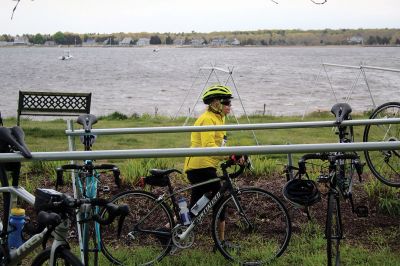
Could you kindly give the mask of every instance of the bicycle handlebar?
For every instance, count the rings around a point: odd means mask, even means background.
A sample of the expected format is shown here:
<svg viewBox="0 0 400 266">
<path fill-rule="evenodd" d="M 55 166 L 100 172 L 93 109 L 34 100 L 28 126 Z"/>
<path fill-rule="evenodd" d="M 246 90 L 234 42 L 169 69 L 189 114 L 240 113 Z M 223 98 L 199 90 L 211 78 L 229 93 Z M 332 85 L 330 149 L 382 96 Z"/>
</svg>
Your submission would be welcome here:
<svg viewBox="0 0 400 266">
<path fill-rule="evenodd" d="M 59 202 L 55 202 L 52 204 L 56 207 L 64 207 L 68 209 L 74 208 L 72 209 L 78 208 L 85 204 L 89 204 L 93 206 L 105 207 L 108 214 L 107 218 L 103 219 L 99 214 L 95 214 L 90 218 L 81 220 L 82 223 L 92 220 L 102 225 L 108 225 L 114 222 L 115 219 L 119 216 L 120 218 L 118 222 L 118 236 L 120 235 L 125 217 L 129 214 L 129 207 L 125 204 L 117 205 L 105 199 L 97 198 L 92 199 L 88 198 L 82 199 L 75 199 L 65 194 L 64 195 L 63 200 Z"/>
<path fill-rule="evenodd" d="M 64 170 L 78 170 L 82 171 L 86 170 L 90 171 L 97 170 L 111 170 L 113 173 L 114 177 L 114 181 L 118 188 L 121 186 L 120 171 L 118 167 L 112 164 L 103 164 L 99 165 L 87 164 L 80 165 L 76 164 L 67 164 L 57 168 L 56 170 L 57 176 L 57 185 L 63 185 L 64 183 L 63 178 L 63 174 Z"/>
<path fill-rule="evenodd" d="M 223 172 L 223 176 L 226 177 L 230 176 L 229 177 L 233 179 L 239 176 L 244 172 L 245 168 L 250 168 L 251 166 L 251 164 L 247 155 L 243 155 L 243 156 L 245 160 L 244 164 L 238 164 L 238 160 L 237 155 L 235 156 L 231 156 L 228 160 L 221 164 L 221 168 Z M 227 170 L 230 167 L 234 165 L 239 165 L 239 170 L 233 173 L 230 173 L 228 176 Z"/>
<path fill-rule="evenodd" d="M 307 160 L 316 159 L 326 161 L 330 161 L 328 162 L 333 163 L 338 160 L 352 159 L 353 160 L 359 159 L 359 158 L 358 154 L 354 153 L 313 153 L 309 154 L 306 154 L 302 156 L 298 162 L 299 169 L 298 167 L 299 174 L 306 174 L 306 167 L 305 165 Z M 359 172 L 358 170 L 357 168 L 357 172 Z"/>
</svg>

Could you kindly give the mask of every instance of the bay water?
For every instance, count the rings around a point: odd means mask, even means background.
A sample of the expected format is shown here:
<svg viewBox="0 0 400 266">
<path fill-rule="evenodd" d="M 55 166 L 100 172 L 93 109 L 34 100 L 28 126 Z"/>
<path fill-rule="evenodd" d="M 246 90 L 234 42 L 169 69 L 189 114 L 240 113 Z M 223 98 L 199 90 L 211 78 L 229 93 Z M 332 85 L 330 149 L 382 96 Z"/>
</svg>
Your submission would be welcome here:
<svg viewBox="0 0 400 266">
<path fill-rule="evenodd" d="M 234 90 L 233 108 L 235 115 L 252 114 L 285 115 L 297 115 L 320 110 L 329 110 L 334 103 L 348 101 L 355 112 L 362 112 L 388 101 L 400 101 L 400 73 L 388 71 L 365 69 L 365 76 L 358 69 L 328 66 L 323 67 L 322 63 L 359 66 L 360 64 L 394 69 L 400 69 L 400 47 L 362 47 L 358 46 L 314 47 L 248 47 L 226 48 L 182 48 L 161 46 L 156 49 L 149 47 L 140 48 L 124 47 L 56 47 L 52 48 L 36 47 L 0 48 L 0 111 L 3 117 L 17 116 L 18 91 L 92 92 L 92 113 L 96 115 L 106 115 L 116 111 L 129 115 L 146 113 L 173 116 L 186 116 L 191 112 L 194 117 L 204 110 L 204 105 L 199 98 L 204 88 L 215 83 L 225 83 Z M 58 60 L 67 49 L 74 58 L 70 60 Z"/>
</svg>

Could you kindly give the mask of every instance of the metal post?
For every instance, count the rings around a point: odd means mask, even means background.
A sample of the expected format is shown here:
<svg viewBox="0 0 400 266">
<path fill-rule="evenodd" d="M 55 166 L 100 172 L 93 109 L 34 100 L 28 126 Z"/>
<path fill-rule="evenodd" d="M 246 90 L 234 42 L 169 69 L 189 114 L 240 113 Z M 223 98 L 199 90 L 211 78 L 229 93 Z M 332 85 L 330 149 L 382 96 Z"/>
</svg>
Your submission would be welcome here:
<svg viewBox="0 0 400 266">
<path fill-rule="evenodd" d="M 79 223 L 80 217 L 79 213 L 76 214 L 77 228 L 78 239 L 80 250 L 82 263 L 84 263 L 83 243 L 81 231 L 81 226 Z M 78 198 L 78 194 L 76 186 L 76 178 L 75 171 L 71 171 L 71 178 L 74 198 L 76 199 Z M 68 150 L 71 151 L 76 151 L 75 140 L 74 136 L 68 135 L 68 146 L 69 146 Z M 72 132 L 74 132 L 73 120 L 69 119 L 67 121 L 67 128 Z M 71 164 L 75 164 L 75 160 L 71 160 L 70 162 Z"/>
</svg>

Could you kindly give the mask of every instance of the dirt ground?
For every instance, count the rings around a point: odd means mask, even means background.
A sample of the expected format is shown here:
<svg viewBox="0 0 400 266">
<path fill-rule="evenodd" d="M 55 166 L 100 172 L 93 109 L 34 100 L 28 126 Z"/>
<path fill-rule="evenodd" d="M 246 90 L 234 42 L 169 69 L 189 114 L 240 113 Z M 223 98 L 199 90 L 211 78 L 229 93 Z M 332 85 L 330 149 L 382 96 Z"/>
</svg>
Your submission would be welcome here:
<svg viewBox="0 0 400 266">
<path fill-rule="evenodd" d="M 341 210 L 342 214 L 345 238 L 345 243 L 352 243 L 363 246 L 369 249 L 375 249 L 381 244 L 386 244 L 394 251 L 400 252 L 400 217 L 391 216 L 383 214 L 378 211 L 377 204 L 369 199 L 363 188 L 363 184 L 356 181 L 353 188 L 353 194 L 355 206 L 364 205 L 368 207 L 369 213 L 368 217 L 360 218 L 352 212 L 350 204 L 348 201 L 341 200 Z M 293 234 L 301 232 L 302 225 L 308 222 L 306 215 L 300 210 L 293 207 L 283 198 L 282 189 L 286 181 L 283 176 L 265 177 L 261 176 L 256 178 L 248 176 L 237 180 L 238 187 L 253 186 L 265 189 L 278 196 L 287 207 L 291 217 L 293 229 Z M 321 228 L 325 228 L 326 213 L 327 207 L 327 196 L 324 192 L 324 188 L 322 184 L 318 184 L 322 197 L 321 201 L 317 203 L 310 208 L 310 213 L 313 221 L 319 224 Z M 119 192 L 131 189 L 140 189 L 136 187 L 124 183 L 123 187 L 119 189 L 113 184 L 113 178 L 110 176 L 102 177 L 102 185 L 106 185 L 110 188 L 110 192 L 103 192 L 100 188 L 99 197 L 110 198 Z M 188 186 L 184 182 L 180 181 L 173 182 L 176 189 Z M 44 181 L 40 187 L 55 187 L 52 181 Z M 72 189 L 67 185 L 58 190 L 72 194 Z M 163 188 L 153 188 L 153 192 L 157 194 L 166 190 Z M 33 212 L 30 207 L 26 206 L 28 215 Z M 199 243 L 200 247 L 203 244 Z"/>
<path fill-rule="evenodd" d="M 356 180 L 353 187 L 353 197 L 355 207 L 362 205 L 368 207 L 368 217 L 363 217 L 359 218 L 356 214 L 352 212 L 350 201 L 341 199 L 341 209 L 345 239 L 345 243 L 354 243 L 369 248 L 374 249 L 380 244 L 378 240 L 373 240 L 377 233 L 385 240 L 389 247 L 394 251 L 400 251 L 400 217 L 386 215 L 379 212 L 377 203 L 372 201 L 363 188 L 364 180 L 372 177 L 364 177 L 362 184 Z M 252 180 L 248 178 L 244 180 L 243 184 L 246 185 L 261 187 L 270 191 L 282 199 L 289 211 L 291 216 L 293 228 L 293 233 L 301 231 L 301 223 L 306 223 L 308 220 L 304 212 L 291 206 L 284 198 L 282 194 L 282 189 L 286 182 L 286 179 L 282 177 L 268 178 L 261 177 L 256 180 Z M 323 184 L 317 184 L 322 196 L 321 201 L 317 203 L 310 208 L 311 219 L 319 224 L 321 228 L 325 228 L 327 205 L 327 190 Z"/>
</svg>

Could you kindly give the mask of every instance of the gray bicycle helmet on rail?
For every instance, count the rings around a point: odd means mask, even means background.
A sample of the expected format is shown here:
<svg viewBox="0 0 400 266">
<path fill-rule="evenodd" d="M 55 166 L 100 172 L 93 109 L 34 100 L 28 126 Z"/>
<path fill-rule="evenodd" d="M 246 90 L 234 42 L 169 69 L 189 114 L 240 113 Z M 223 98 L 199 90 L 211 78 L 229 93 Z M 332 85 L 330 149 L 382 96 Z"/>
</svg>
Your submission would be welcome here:
<svg viewBox="0 0 400 266">
<path fill-rule="evenodd" d="M 314 204 L 319 201 L 320 201 L 321 197 L 320 193 L 314 181 L 310 180 L 298 179 L 289 180 L 285 185 L 283 189 L 283 194 L 286 200 L 287 200 L 297 208 L 306 208 Z"/>
</svg>

